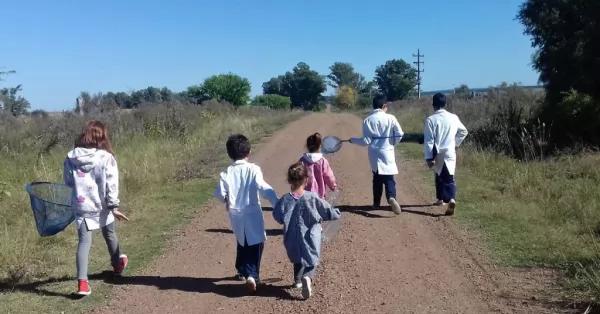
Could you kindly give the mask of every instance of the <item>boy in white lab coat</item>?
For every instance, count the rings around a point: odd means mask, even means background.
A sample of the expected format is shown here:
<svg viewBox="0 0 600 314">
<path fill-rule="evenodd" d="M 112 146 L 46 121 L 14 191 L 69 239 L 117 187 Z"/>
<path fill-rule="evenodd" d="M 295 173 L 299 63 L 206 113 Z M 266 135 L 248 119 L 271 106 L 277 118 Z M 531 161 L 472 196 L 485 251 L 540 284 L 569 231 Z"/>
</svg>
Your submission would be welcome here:
<svg viewBox="0 0 600 314">
<path fill-rule="evenodd" d="M 239 277 L 246 281 L 247 286 L 250 292 L 256 291 L 260 273 L 260 265 L 266 237 L 262 208 L 260 202 L 259 194 L 268 200 L 274 208 L 278 201 L 277 195 L 271 186 L 264 181 L 262 172 L 260 167 L 247 161 L 251 151 L 251 146 L 248 138 L 241 134 L 237 134 L 229 137 L 226 143 L 227 152 L 233 162 L 225 171 L 221 172 L 219 185 L 216 191 L 216 197 L 226 205 L 231 225 L 237 241 L 237 248 L 236 267 Z"/>
<path fill-rule="evenodd" d="M 394 213 L 398 215 L 401 213 L 401 208 L 396 199 L 396 189 L 394 175 L 398 174 L 398 169 L 395 160 L 395 153 L 394 146 L 400 142 L 404 134 L 395 116 L 387 113 L 388 106 L 388 102 L 385 96 L 376 96 L 373 100 L 373 107 L 374 111 L 363 121 L 362 130 L 363 135 L 359 138 L 351 138 L 350 143 L 362 146 L 368 146 L 368 156 L 373 176 L 373 209 L 379 208 L 384 187 L 386 198 Z M 376 137 L 382 137 L 384 138 L 374 139 Z"/>
<path fill-rule="evenodd" d="M 456 206 L 456 187 L 454 179 L 454 175 L 456 166 L 456 147 L 459 147 L 466 137 L 468 133 L 467 129 L 456 115 L 445 110 L 446 104 L 446 96 L 440 93 L 433 95 L 433 106 L 435 113 L 428 117 L 425 122 L 424 131 L 424 157 L 429 167 L 434 169 L 435 173 L 435 184 L 437 201 L 433 204 L 439 206 L 448 203 L 446 215 L 453 216 Z"/>
</svg>

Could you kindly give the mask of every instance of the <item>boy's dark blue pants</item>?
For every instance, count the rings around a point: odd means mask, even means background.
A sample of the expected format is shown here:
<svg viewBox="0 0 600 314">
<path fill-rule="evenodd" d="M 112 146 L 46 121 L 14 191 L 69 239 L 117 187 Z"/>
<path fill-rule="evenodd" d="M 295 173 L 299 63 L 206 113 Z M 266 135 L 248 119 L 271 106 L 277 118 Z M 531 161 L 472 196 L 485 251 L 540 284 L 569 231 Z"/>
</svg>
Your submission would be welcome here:
<svg viewBox="0 0 600 314">
<path fill-rule="evenodd" d="M 435 173 L 435 178 L 436 196 L 437 200 L 441 200 L 446 203 L 450 203 L 450 200 L 455 199 L 456 195 L 456 187 L 453 174 L 451 176 L 444 162 L 442 170 L 440 174 Z"/>
<path fill-rule="evenodd" d="M 381 175 L 376 172 L 373 172 L 373 205 L 378 206 L 380 205 L 381 201 L 382 194 L 385 187 L 386 199 L 396 198 L 396 184 L 393 175 Z"/>
<path fill-rule="evenodd" d="M 238 241 L 237 246 L 237 250 L 235 266 L 239 274 L 245 278 L 251 277 L 255 279 L 255 280 L 259 280 L 260 270 L 260 265 L 264 248 L 264 242 L 249 246 L 246 239 L 245 240 L 244 246 L 240 245 Z"/>
</svg>

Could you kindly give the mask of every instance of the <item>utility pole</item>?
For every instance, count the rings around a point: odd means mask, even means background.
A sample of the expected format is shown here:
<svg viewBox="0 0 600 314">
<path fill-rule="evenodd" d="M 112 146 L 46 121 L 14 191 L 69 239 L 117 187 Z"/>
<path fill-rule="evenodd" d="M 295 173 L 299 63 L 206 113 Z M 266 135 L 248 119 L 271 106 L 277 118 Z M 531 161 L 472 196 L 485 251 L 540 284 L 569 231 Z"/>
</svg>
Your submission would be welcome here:
<svg viewBox="0 0 600 314">
<path fill-rule="evenodd" d="M 425 63 L 420 59 L 424 57 L 425 56 L 420 54 L 420 50 L 418 48 L 417 54 L 412 56 L 417 58 L 417 61 L 412 63 L 416 64 L 417 68 L 417 81 L 418 95 L 418 99 L 422 98 L 421 97 L 421 73 L 425 71 L 421 67 L 421 65 Z"/>
</svg>

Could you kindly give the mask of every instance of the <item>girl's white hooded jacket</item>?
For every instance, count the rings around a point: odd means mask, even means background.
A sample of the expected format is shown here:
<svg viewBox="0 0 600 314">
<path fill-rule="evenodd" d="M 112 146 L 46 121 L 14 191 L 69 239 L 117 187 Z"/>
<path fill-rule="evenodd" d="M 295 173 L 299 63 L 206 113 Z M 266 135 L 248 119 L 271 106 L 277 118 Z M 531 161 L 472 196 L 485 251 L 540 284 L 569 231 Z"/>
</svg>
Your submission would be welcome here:
<svg viewBox="0 0 600 314">
<path fill-rule="evenodd" d="M 72 195 L 72 207 L 76 215 L 77 228 L 79 229 L 84 221 L 88 230 L 94 230 L 112 223 L 115 219 L 112 210 L 117 209 L 120 204 L 118 196 L 119 180 L 119 173 L 115 157 L 110 153 L 104 150 L 87 148 L 75 148 L 67 154 L 64 164 L 63 178 L 66 185 L 70 186 L 73 190 Z"/>
</svg>

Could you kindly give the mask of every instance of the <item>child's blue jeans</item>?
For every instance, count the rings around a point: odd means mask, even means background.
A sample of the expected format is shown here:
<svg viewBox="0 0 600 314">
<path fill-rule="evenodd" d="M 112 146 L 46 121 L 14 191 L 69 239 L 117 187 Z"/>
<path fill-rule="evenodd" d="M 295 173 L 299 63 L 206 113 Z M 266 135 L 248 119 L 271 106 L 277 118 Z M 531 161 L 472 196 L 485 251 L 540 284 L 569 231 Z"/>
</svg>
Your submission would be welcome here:
<svg viewBox="0 0 600 314">
<path fill-rule="evenodd" d="M 251 277 L 258 281 L 260 277 L 260 266 L 263 252 L 264 248 L 264 242 L 249 246 L 246 239 L 243 247 L 238 242 L 237 245 L 236 268 L 239 274 L 245 278 Z"/>
</svg>

